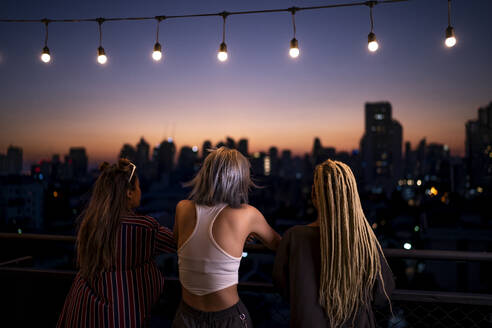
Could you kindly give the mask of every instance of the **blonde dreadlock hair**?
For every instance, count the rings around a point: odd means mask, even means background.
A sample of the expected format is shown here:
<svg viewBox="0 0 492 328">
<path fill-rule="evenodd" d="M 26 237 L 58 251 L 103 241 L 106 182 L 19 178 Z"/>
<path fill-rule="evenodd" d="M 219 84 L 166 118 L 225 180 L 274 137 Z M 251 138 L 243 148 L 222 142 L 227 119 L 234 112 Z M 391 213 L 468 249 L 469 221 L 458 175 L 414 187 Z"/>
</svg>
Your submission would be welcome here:
<svg viewBox="0 0 492 328">
<path fill-rule="evenodd" d="M 352 317 L 352 326 L 355 319 L 355 315 L 361 306 L 370 304 L 375 280 L 379 277 L 383 285 L 384 292 L 389 300 L 385 289 L 381 271 L 380 255 L 385 262 L 381 247 L 363 212 L 357 189 L 355 178 L 350 168 L 342 162 L 328 160 L 315 167 L 314 180 L 313 201 L 317 207 L 320 225 L 321 268 L 319 298 L 319 304 L 323 307 L 332 327 L 339 327 Z"/>
</svg>

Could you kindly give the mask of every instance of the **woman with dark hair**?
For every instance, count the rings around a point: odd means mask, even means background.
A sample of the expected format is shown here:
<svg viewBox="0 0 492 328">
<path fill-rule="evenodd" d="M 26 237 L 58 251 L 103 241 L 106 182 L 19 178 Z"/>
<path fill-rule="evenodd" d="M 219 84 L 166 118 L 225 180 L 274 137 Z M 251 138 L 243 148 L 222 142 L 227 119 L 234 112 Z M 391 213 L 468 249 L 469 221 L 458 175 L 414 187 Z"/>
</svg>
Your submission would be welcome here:
<svg viewBox="0 0 492 328">
<path fill-rule="evenodd" d="M 175 252 L 175 242 L 172 232 L 150 217 L 137 215 L 132 210 L 139 206 L 141 194 L 135 165 L 126 159 L 120 159 L 118 164 L 110 165 L 105 162 L 100 167 L 101 172 L 96 182 L 87 208 L 83 214 L 77 237 L 77 261 L 79 269 L 68 295 L 58 322 L 58 327 L 142 327 L 148 322 L 151 307 L 158 299 L 163 290 L 164 279 L 153 259 L 159 253 Z"/>
<path fill-rule="evenodd" d="M 285 233 L 276 255 L 273 274 L 274 282 L 282 295 L 290 301 L 291 318 L 289 327 L 375 327 L 375 320 L 372 306 L 380 307 L 390 303 L 390 296 L 394 286 L 393 276 L 384 256 L 381 247 L 364 214 L 360 201 L 354 176 L 347 164 L 336 161 L 328 160 L 315 168 L 312 192 L 313 203 L 319 215 L 316 221 L 306 226 L 295 226 Z"/>
<path fill-rule="evenodd" d="M 248 191 L 253 184 L 250 178 L 250 165 L 248 160 L 236 150 L 222 147 L 211 152 L 206 158 L 203 165 L 195 178 L 189 183 L 193 188 L 188 200 L 181 201 L 177 204 L 174 230 L 178 246 L 179 279 L 182 285 L 182 300 L 175 317 L 172 327 L 252 327 L 252 321 L 246 308 L 240 300 L 237 292 L 238 272 L 244 245 L 249 235 L 252 234 L 268 247 L 275 250 L 281 237 L 270 227 L 261 213 L 252 206 L 248 205 Z"/>
</svg>

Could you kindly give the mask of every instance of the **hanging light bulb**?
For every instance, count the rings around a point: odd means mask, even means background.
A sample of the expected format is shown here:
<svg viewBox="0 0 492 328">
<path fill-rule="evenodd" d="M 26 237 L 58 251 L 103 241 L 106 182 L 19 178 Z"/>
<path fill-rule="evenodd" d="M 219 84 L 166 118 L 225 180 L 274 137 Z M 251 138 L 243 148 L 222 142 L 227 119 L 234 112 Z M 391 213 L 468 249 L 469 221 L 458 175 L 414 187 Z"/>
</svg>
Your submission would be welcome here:
<svg viewBox="0 0 492 328">
<path fill-rule="evenodd" d="M 298 57 L 300 53 L 298 45 L 298 41 L 296 38 L 296 33 L 295 16 L 295 12 L 297 8 L 294 7 L 290 9 L 290 10 L 292 14 L 293 30 L 293 38 L 290 42 L 290 45 L 289 54 L 291 58 L 296 58 Z"/>
<path fill-rule="evenodd" d="M 218 60 L 222 62 L 225 62 L 228 58 L 227 46 L 225 42 L 225 33 L 226 19 L 228 15 L 228 13 L 226 12 L 224 12 L 221 14 L 223 18 L 223 37 L 222 42 L 219 47 L 219 50 L 217 56 Z"/>
<path fill-rule="evenodd" d="M 299 56 L 300 52 L 298 46 L 298 40 L 294 38 L 290 41 L 290 47 L 289 54 L 292 58 L 296 58 Z"/>
<path fill-rule="evenodd" d="M 103 64 L 105 64 L 107 61 L 107 56 L 106 56 L 104 48 L 101 45 L 98 49 L 98 55 L 97 59 L 98 63 Z"/>
<path fill-rule="evenodd" d="M 374 52 L 378 50 L 379 46 L 375 33 L 373 32 L 374 28 L 374 24 L 373 13 L 372 11 L 373 7 L 376 3 L 376 1 L 370 1 L 366 4 L 369 6 L 370 10 L 370 17 L 371 29 L 369 34 L 368 35 L 368 50 L 372 52 Z"/>
<path fill-rule="evenodd" d="M 156 40 L 152 54 L 152 57 L 154 61 L 160 61 L 162 58 L 162 47 L 160 43 L 159 42 L 159 30 L 160 22 L 166 17 L 162 16 L 158 16 L 156 17 L 157 21 L 157 25 Z"/>
<path fill-rule="evenodd" d="M 222 42 L 220 45 L 218 55 L 217 53 L 217 58 L 222 62 L 226 61 L 228 59 L 227 46 L 225 42 Z"/>
<path fill-rule="evenodd" d="M 106 64 L 108 59 L 104 49 L 102 46 L 102 24 L 104 21 L 104 19 L 102 18 L 98 18 L 97 20 L 99 28 L 99 40 L 98 55 L 97 59 L 98 63 L 102 65 Z"/>
<path fill-rule="evenodd" d="M 44 47 L 40 58 L 45 63 L 49 63 L 51 59 L 50 52 L 48 47 Z"/>
<path fill-rule="evenodd" d="M 446 34 L 445 45 L 449 48 L 453 47 L 456 45 L 457 41 L 455 36 L 454 29 L 451 25 L 451 19 L 450 15 L 451 9 L 451 0 L 448 0 L 448 26 L 446 29 Z"/>
<path fill-rule="evenodd" d="M 368 50 L 372 52 L 374 52 L 378 50 L 379 46 L 378 41 L 377 43 L 376 35 L 372 32 L 371 31 L 368 35 Z"/>
<path fill-rule="evenodd" d="M 41 54 L 40 58 L 44 63 L 48 63 L 52 60 L 51 59 L 50 51 L 47 45 L 48 39 L 48 28 L 49 20 L 45 19 L 43 21 L 45 25 L 45 38 L 44 47 Z"/>
</svg>

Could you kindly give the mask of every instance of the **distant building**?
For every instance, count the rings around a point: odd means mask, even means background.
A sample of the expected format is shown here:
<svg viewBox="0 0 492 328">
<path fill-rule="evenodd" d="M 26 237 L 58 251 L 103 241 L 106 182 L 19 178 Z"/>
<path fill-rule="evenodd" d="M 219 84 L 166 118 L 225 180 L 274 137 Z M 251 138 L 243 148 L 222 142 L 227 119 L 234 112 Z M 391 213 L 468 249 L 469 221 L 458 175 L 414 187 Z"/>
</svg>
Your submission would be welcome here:
<svg viewBox="0 0 492 328">
<path fill-rule="evenodd" d="M 392 118 L 392 108 L 390 103 L 386 102 L 378 102 L 376 103 L 366 103 L 365 108 L 365 131 L 361 141 L 361 147 L 363 182 L 367 190 L 378 192 L 390 192 L 395 188 L 397 180 L 402 176 L 402 127 L 399 122 Z"/>
<path fill-rule="evenodd" d="M 119 157 L 120 158 L 125 158 L 131 161 L 131 162 L 135 162 L 136 155 L 136 151 L 134 147 L 132 145 L 128 144 L 124 144 L 120 152 Z"/>
<path fill-rule="evenodd" d="M 157 163 L 158 171 L 161 176 L 164 173 L 171 173 L 174 168 L 174 160 L 176 152 L 176 147 L 172 139 L 168 138 L 169 139 L 165 140 L 156 148 L 155 153 L 156 157 L 155 160 Z"/>
<path fill-rule="evenodd" d="M 35 181 L 32 177 L 24 176 L 8 176 L 4 177 L 0 177 L 0 224 L 8 228 L 20 228 L 41 229 L 43 225 L 44 190 L 42 184 Z"/>
<path fill-rule="evenodd" d="M 240 139 L 238 143 L 238 151 L 242 153 L 245 157 L 248 157 L 248 139 L 243 139 L 245 138 L 241 139 Z"/>
<path fill-rule="evenodd" d="M 144 138 L 142 137 L 137 145 L 136 151 L 135 162 L 136 165 L 142 168 L 146 167 L 149 161 L 150 149 L 150 145 L 146 142 Z"/>
<path fill-rule="evenodd" d="M 7 170 L 7 174 L 12 175 L 18 175 L 22 172 L 23 162 L 23 153 L 22 148 L 13 146 L 9 146 L 7 150 L 6 161 Z"/>
<path fill-rule="evenodd" d="M 203 160 L 207 157 L 210 152 L 210 149 L 212 149 L 212 144 L 209 140 L 205 140 L 202 146 L 202 160 Z"/>
<path fill-rule="evenodd" d="M 69 151 L 68 160 L 69 164 L 72 168 L 73 178 L 81 178 L 87 176 L 88 164 L 88 159 L 85 148 L 81 147 L 72 147 Z"/>
<path fill-rule="evenodd" d="M 233 138 L 229 137 L 227 137 L 226 142 L 226 146 L 231 149 L 235 149 L 236 148 L 236 144 Z"/>
<path fill-rule="evenodd" d="M 467 187 L 470 188 L 492 188 L 492 101 L 488 106 L 478 109 L 478 120 L 471 120 L 466 123 L 465 155 L 467 175 Z"/>
<path fill-rule="evenodd" d="M 183 146 L 180 150 L 179 156 L 178 159 L 178 169 L 186 175 L 191 174 L 194 172 L 195 165 L 197 161 L 198 156 L 197 155 L 197 151 L 194 151 L 192 147 L 187 146 Z"/>
<path fill-rule="evenodd" d="M 312 154 L 312 162 L 314 166 L 318 164 L 322 163 L 328 159 L 335 160 L 336 150 L 334 147 L 323 147 L 319 138 L 316 137 L 314 140 Z"/>
</svg>

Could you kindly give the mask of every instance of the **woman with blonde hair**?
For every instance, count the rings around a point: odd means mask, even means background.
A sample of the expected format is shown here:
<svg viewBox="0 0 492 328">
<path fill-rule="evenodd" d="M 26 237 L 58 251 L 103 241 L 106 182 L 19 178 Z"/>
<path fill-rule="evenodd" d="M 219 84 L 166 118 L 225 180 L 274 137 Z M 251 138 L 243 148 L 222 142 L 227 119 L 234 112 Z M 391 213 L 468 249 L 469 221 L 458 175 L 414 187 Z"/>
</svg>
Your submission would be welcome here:
<svg viewBox="0 0 492 328">
<path fill-rule="evenodd" d="M 281 237 L 270 227 L 261 213 L 255 208 L 247 204 L 249 188 L 254 185 L 250 179 L 250 162 L 237 150 L 222 147 L 210 152 L 197 175 L 189 184 L 192 188 L 189 199 L 180 201 L 176 208 L 174 231 L 178 245 L 179 278 L 182 285 L 182 301 L 175 316 L 173 327 L 252 327 L 252 321 L 246 308 L 239 298 L 237 291 L 239 267 L 244 245 L 249 235 L 252 234 L 268 247 L 275 250 Z"/>
<path fill-rule="evenodd" d="M 57 327 L 142 327 L 148 324 L 152 305 L 157 302 L 163 290 L 164 279 L 153 258 L 160 253 L 175 252 L 176 247 L 172 232 L 150 217 L 135 214 L 134 209 L 140 205 L 141 193 L 135 165 L 126 159 L 120 159 L 117 164 L 111 165 L 105 162 L 100 167 L 100 174 L 95 183 L 89 203 L 82 217 L 77 236 L 77 261 L 79 269 L 65 302 Z"/>
<path fill-rule="evenodd" d="M 379 243 L 363 213 L 354 175 L 347 165 L 337 161 L 327 160 L 315 168 L 312 192 L 313 203 L 318 213 L 317 221 L 305 226 L 295 226 L 286 232 L 279 247 L 275 261 L 273 277 L 275 284 L 280 291 L 290 302 L 291 314 L 290 327 L 376 327 L 372 306 L 383 306 L 389 303 L 394 284 L 392 273 L 386 261 Z"/>
</svg>

